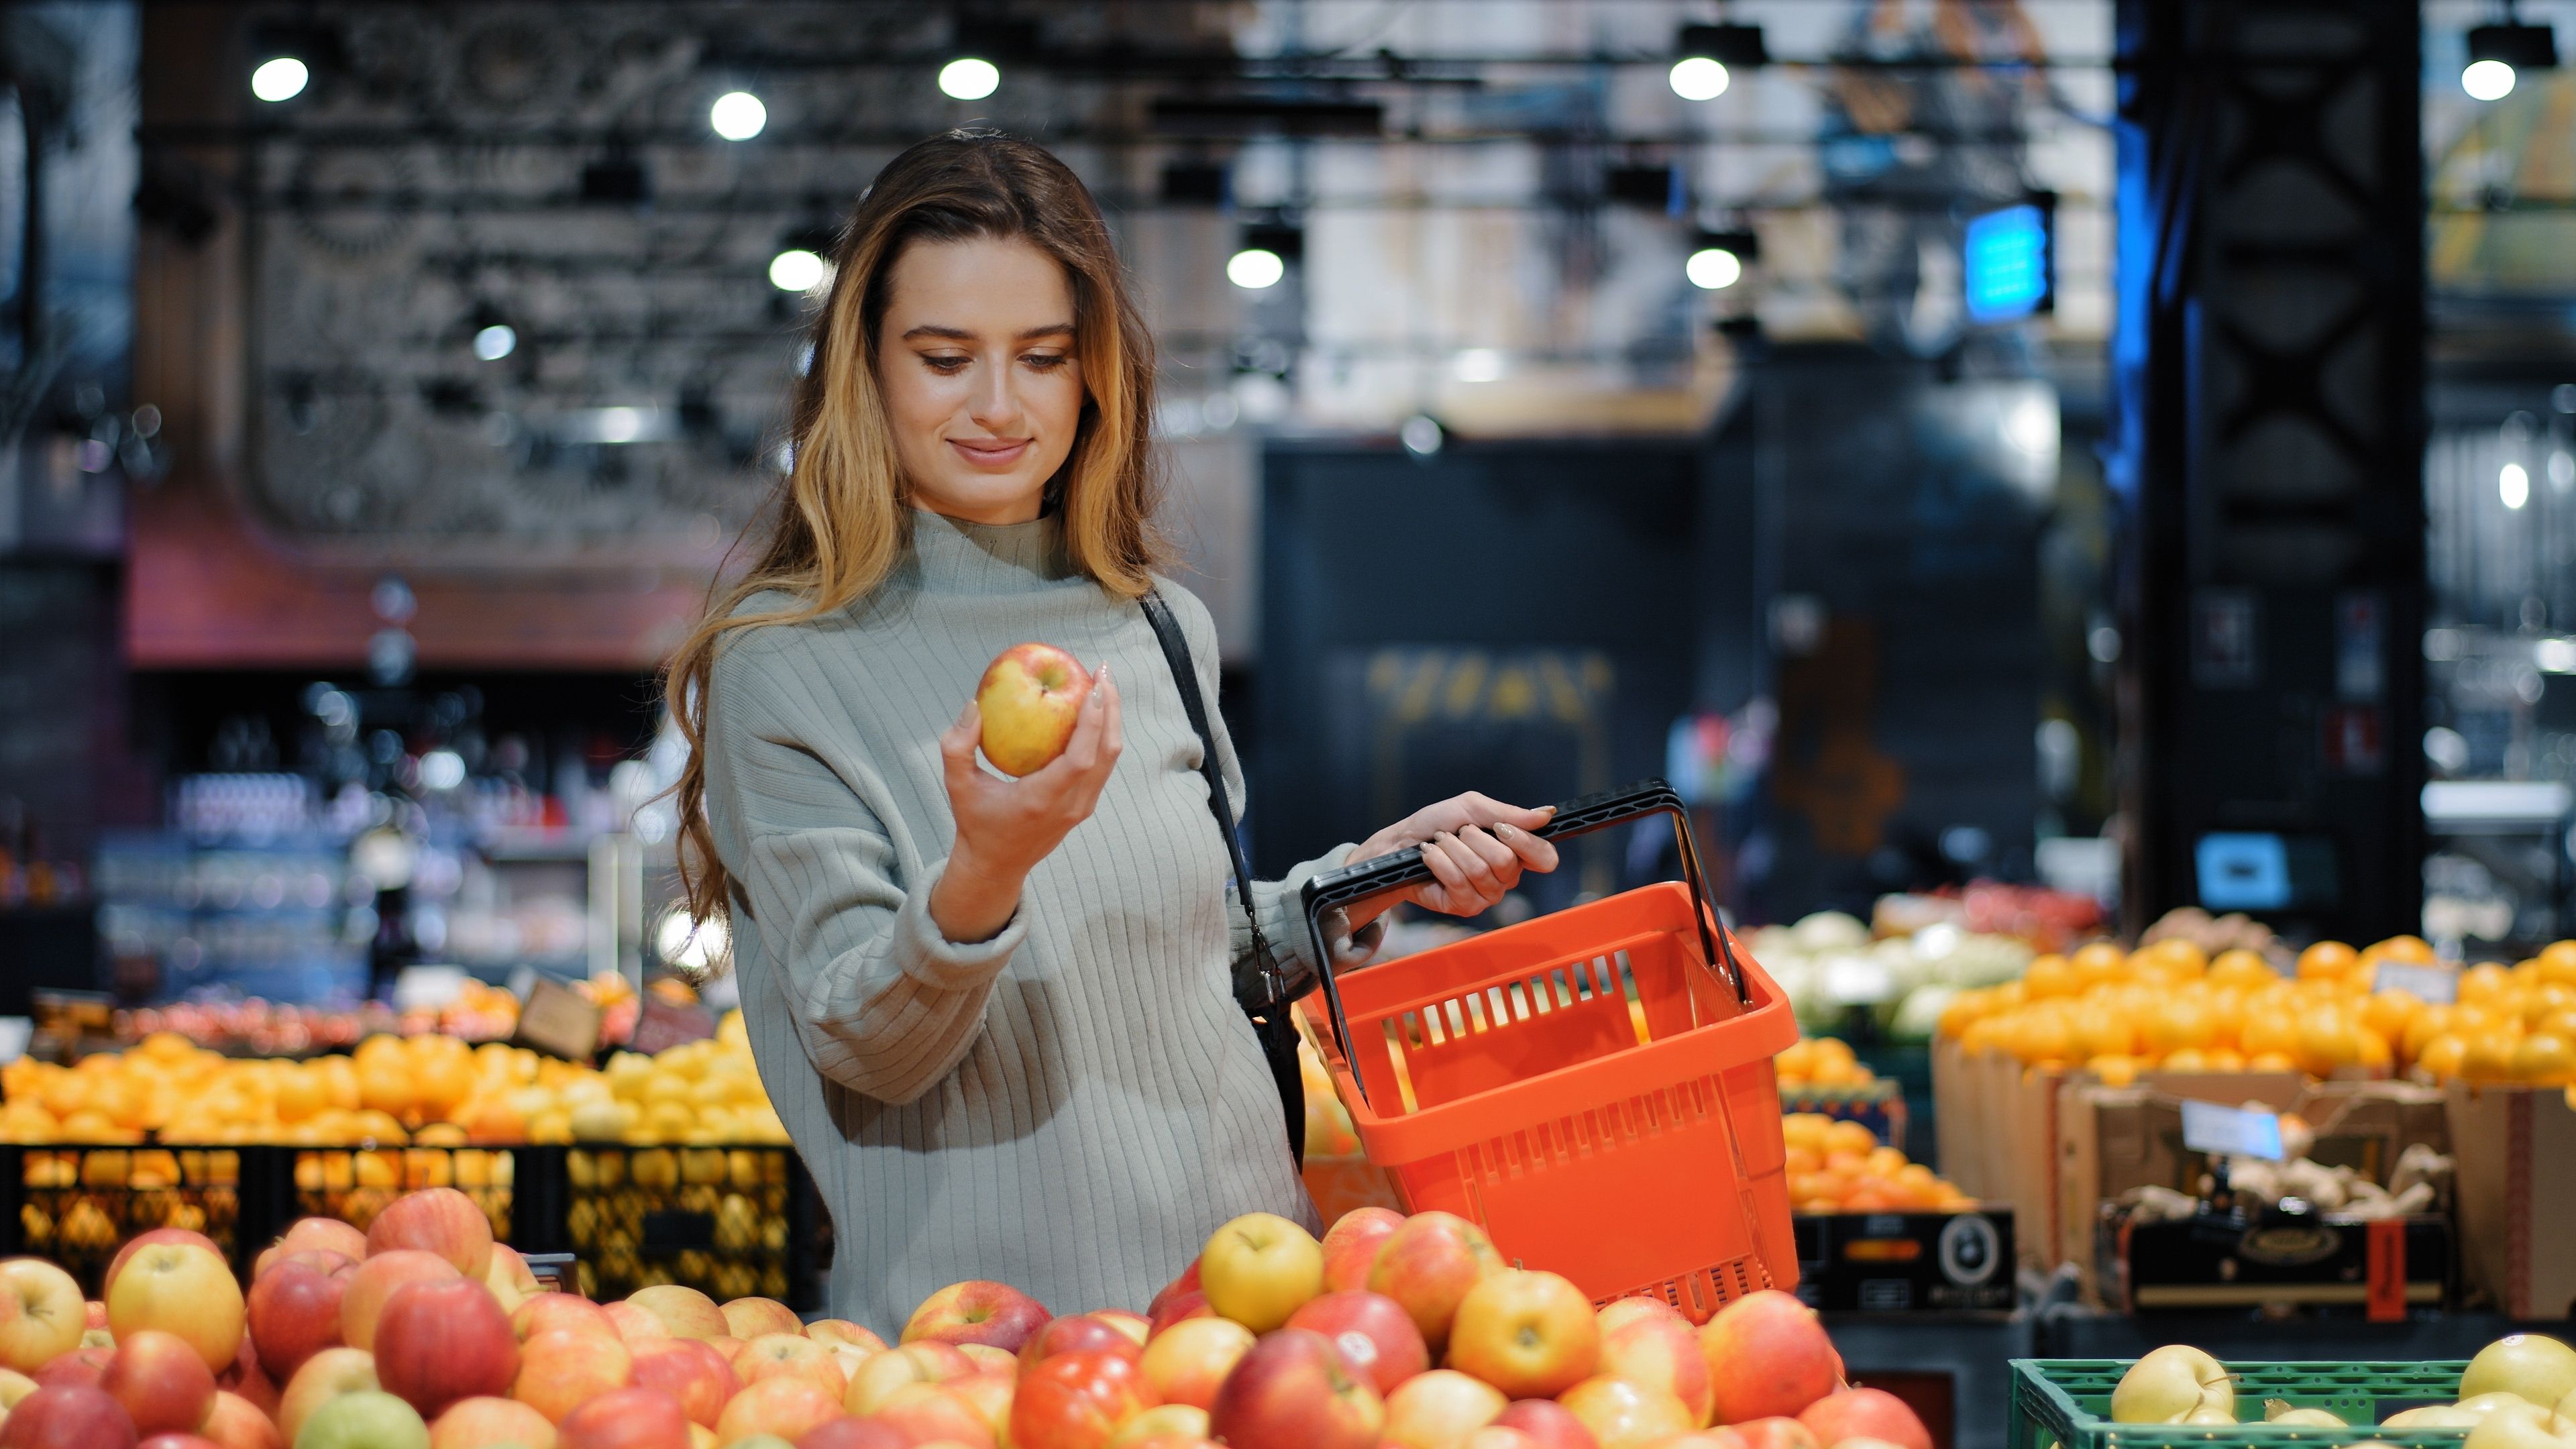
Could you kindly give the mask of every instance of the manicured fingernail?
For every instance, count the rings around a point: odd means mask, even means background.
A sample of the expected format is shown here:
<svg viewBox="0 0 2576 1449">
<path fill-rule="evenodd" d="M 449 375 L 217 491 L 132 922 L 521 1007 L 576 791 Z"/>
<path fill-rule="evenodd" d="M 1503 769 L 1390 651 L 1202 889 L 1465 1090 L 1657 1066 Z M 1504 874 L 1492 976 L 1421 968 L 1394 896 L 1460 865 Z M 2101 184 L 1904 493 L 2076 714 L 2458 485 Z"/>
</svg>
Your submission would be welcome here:
<svg viewBox="0 0 2576 1449">
<path fill-rule="evenodd" d="M 975 711 L 975 706 L 971 700 L 961 711 L 956 722 L 957 727 L 963 727 L 969 722 Z"/>
<path fill-rule="evenodd" d="M 1510 824 L 1498 822 L 1493 828 L 1493 833 L 1499 837 L 1507 839 L 1517 831 Z"/>
</svg>

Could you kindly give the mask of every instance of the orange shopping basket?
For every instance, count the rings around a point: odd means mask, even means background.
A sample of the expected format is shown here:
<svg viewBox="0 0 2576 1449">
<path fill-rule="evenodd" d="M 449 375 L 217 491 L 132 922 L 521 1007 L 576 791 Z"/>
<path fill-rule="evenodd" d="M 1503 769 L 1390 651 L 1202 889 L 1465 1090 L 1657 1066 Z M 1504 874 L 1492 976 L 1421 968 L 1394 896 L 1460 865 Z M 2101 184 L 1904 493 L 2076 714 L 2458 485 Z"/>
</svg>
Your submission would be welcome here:
<svg viewBox="0 0 2576 1449">
<path fill-rule="evenodd" d="M 1369 1159 L 1387 1171 L 1410 1211 L 1448 1210 L 1483 1226 L 1506 1261 L 1562 1274 L 1599 1302 L 1636 1293 L 1662 1299 L 1701 1322 L 1727 1301 L 1764 1288 L 1795 1288 L 1797 1264 L 1784 1171 L 1784 1139 L 1772 1057 L 1798 1038 L 1786 997 L 1715 920 L 1681 799 L 1662 780 L 1565 803 L 1540 834 L 1558 840 L 1661 812 L 1674 818 L 1687 883 L 1650 885 L 1336 978 L 1327 964 L 1319 993 L 1332 1030 L 1320 1044 Z M 1305 886 L 1302 907 L 1320 959 L 1328 962 L 1322 922 L 1331 910 L 1431 878 L 1415 850 L 1315 875 Z"/>
</svg>

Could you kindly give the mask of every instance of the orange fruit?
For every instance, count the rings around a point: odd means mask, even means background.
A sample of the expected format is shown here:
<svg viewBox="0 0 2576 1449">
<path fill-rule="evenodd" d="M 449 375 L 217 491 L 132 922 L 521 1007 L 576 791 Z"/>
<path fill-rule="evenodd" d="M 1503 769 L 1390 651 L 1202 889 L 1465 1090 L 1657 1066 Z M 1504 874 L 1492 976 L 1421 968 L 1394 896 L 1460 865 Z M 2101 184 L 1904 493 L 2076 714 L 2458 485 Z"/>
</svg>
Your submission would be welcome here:
<svg viewBox="0 0 2576 1449">
<path fill-rule="evenodd" d="M 2120 972 L 2128 957 L 2117 944 L 2109 941 L 2096 941 L 2079 948 L 2069 960 L 2087 981 L 2106 981 Z"/>
<path fill-rule="evenodd" d="M 2245 1069 L 2254 1072 L 2286 1072 L 2298 1070 L 2297 1062 L 2288 1054 L 2277 1052 L 2266 1052 L 2251 1055 L 2245 1063 Z"/>
<path fill-rule="evenodd" d="M 2074 1031 L 2079 1049 L 2087 1058 L 2134 1055 L 2139 1048 L 2139 1033 L 2131 1018 L 2107 1003 L 2085 1005 L 2079 1009 L 2074 1022 Z"/>
<path fill-rule="evenodd" d="M 2268 1009 L 2249 1005 L 2249 1013 L 2239 1034 L 2239 1046 L 2250 1058 L 2270 1054 L 2292 1057 L 2298 1054 L 2300 1037 L 2297 1018 L 2278 1006 Z"/>
<path fill-rule="evenodd" d="M 2036 999 L 2077 995 L 2085 983 L 2080 973 L 2066 958 L 2054 954 L 2036 957 L 2026 969 L 2022 978 L 2028 997 Z"/>
<path fill-rule="evenodd" d="M 380 1058 L 374 1062 L 360 1064 L 358 1071 L 358 1104 L 368 1113 L 386 1115 L 389 1119 L 410 1107 L 414 1100 L 411 1074 L 402 1063 L 389 1063 Z"/>
<path fill-rule="evenodd" d="M 2105 1055 L 2091 1058 L 2085 1065 L 2105 1084 L 2116 1087 L 2131 1085 L 2135 1080 L 2139 1070 L 2139 1063 L 2135 1057 L 2127 1055 Z"/>
<path fill-rule="evenodd" d="M 2505 1080 L 2511 1075 L 2515 1046 L 2511 1040 L 2499 1034 L 2490 1033 L 2471 1038 L 2466 1043 L 2458 1073 L 2469 1080 L 2483 1082 Z"/>
<path fill-rule="evenodd" d="M 2509 1064 L 2510 1074 L 2514 1080 L 2536 1084 L 2553 1085 L 2576 1082 L 2576 1043 L 2554 1033 L 2535 1032 L 2522 1038 L 2513 1049 Z"/>
<path fill-rule="evenodd" d="M 1875 1136 L 1867 1126 L 1854 1121 L 1841 1120 L 1830 1123 L 1825 1135 L 1825 1147 L 1828 1154 L 1851 1154 L 1864 1158 L 1879 1146 Z"/>
<path fill-rule="evenodd" d="M 2195 1047 L 2184 1047 L 2167 1054 L 2160 1064 L 2160 1070 L 2172 1072 L 2206 1072 L 2212 1068 L 2207 1055 Z"/>
<path fill-rule="evenodd" d="M 2495 962 L 2483 962 L 2469 968 L 2462 974 L 2457 985 L 2457 999 L 2463 1005 L 2485 1004 L 2497 1000 L 2506 994 L 2513 981 L 2507 968 Z"/>
<path fill-rule="evenodd" d="M 2425 1004 L 2412 993 L 2401 989 L 2371 994 L 2362 1007 L 2362 1019 L 2365 1025 L 2385 1039 L 2402 1042 L 2414 1017 L 2425 1010 Z"/>
<path fill-rule="evenodd" d="M 2537 1029 L 2540 1023 L 2576 1005 L 2576 986 L 2544 981 L 2530 987 L 2521 996 L 2520 1014 L 2526 1029 Z"/>
<path fill-rule="evenodd" d="M 309 1119 L 327 1106 L 327 1084 L 320 1073 L 295 1066 L 275 1078 L 275 1111 L 279 1121 L 291 1124 Z"/>
<path fill-rule="evenodd" d="M 1775 1072 L 1782 1076 L 1795 1076 L 1803 1078 L 1811 1071 L 1813 1063 L 1813 1041 L 1802 1038 L 1776 1054 L 1774 1060 Z"/>
<path fill-rule="evenodd" d="M 2208 976 L 2213 985 L 2247 988 L 2263 985 L 2278 979 L 2278 975 L 2263 957 L 2251 950 L 2233 949 L 2223 953 L 2211 963 Z"/>
<path fill-rule="evenodd" d="M 2302 1068 L 2317 1076 L 2329 1076 L 2338 1068 L 2359 1064 L 2362 1058 L 2361 1032 L 2343 1011 L 2333 1006 L 2317 1006 L 2302 1014 L 2298 1022 L 2298 1059 Z"/>
<path fill-rule="evenodd" d="M 2398 935 L 2375 944 L 2369 951 L 2379 959 L 2412 964 L 2433 964 L 2439 959 L 2430 945 L 2421 938 L 2413 935 Z"/>
<path fill-rule="evenodd" d="M 2540 979 L 2576 985 L 2576 941 L 2562 940 L 2543 948 L 2537 957 Z"/>
<path fill-rule="evenodd" d="M 2337 977 L 2347 973 L 2354 965 L 2357 957 L 2352 947 L 2342 942 L 2328 940 L 2315 943 L 2302 952 L 2297 959 L 2296 969 L 2298 977 L 2304 980 Z"/>
<path fill-rule="evenodd" d="M 2176 993 L 2161 1000 L 2145 1019 L 2143 1033 L 2150 1048 L 2162 1054 L 2207 1046 L 2217 1035 L 2216 1025 L 2208 1004 L 2198 997 Z"/>
</svg>

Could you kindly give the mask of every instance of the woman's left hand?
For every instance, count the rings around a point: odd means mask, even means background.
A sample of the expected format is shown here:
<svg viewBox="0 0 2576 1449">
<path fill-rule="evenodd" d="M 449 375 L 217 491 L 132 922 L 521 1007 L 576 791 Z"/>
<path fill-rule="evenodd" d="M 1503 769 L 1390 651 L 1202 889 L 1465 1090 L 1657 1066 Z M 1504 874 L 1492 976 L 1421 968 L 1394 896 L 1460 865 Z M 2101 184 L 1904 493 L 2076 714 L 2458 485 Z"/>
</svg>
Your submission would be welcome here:
<svg viewBox="0 0 2576 1449">
<path fill-rule="evenodd" d="M 1434 879 L 1375 901 L 1354 903 L 1349 909 L 1350 926 L 1355 931 L 1402 899 L 1444 914 L 1471 917 L 1492 907 L 1517 885 L 1524 871 L 1552 872 L 1559 860 L 1554 845 L 1530 833 L 1552 818 L 1555 807 L 1525 808 L 1504 804 L 1472 792 L 1435 803 L 1380 831 L 1356 847 L 1348 858 L 1353 863 L 1417 847 Z"/>
</svg>

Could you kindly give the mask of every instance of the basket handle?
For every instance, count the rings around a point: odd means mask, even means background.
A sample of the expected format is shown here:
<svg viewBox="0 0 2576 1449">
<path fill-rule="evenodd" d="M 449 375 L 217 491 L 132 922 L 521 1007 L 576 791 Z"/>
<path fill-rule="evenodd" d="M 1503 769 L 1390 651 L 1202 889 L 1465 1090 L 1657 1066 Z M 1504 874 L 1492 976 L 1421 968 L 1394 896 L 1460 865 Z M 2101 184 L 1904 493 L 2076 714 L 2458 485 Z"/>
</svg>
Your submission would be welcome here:
<svg viewBox="0 0 2576 1449">
<path fill-rule="evenodd" d="M 1707 890 L 1684 802 L 1666 781 L 1654 777 L 1622 787 L 1565 801 L 1534 835 L 1551 840 L 1566 839 L 1657 813 L 1671 815 L 1706 961 L 1732 982 L 1740 1005 L 1750 1006 L 1749 988 L 1724 930 L 1711 931 L 1716 907 Z M 1356 1061 L 1323 923 L 1329 911 L 1433 879 L 1417 846 L 1310 876 L 1302 890 L 1302 909 L 1316 955 L 1319 983 L 1325 995 L 1337 1046 L 1346 1062 Z"/>
</svg>

